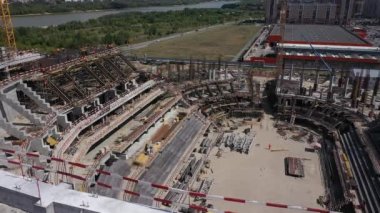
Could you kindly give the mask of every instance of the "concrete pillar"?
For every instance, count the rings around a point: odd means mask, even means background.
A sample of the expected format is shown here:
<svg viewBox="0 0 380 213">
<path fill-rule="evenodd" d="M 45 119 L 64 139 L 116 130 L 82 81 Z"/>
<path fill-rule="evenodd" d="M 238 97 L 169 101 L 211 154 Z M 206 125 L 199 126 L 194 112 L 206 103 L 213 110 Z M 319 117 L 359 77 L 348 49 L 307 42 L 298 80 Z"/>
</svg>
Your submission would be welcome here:
<svg viewBox="0 0 380 213">
<path fill-rule="evenodd" d="M 193 63 L 192 62 L 192 58 L 190 58 L 190 62 L 188 71 L 189 79 L 190 81 L 192 78 L 192 67 Z"/>
<path fill-rule="evenodd" d="M 227 63 L 225 63 L 224 70 L 224 78 L 226 81 L 227 77 L 227 66 L 228 68 Z"/>
<path fill-rule="evenodd" d="M 284 60 L 280 66 L 281 66 L 281 76 L 280 80 L 279 85 L 281 85 L 284 78 L 285 70 L 285 63 Z"/>
<path fill-rule="evenodd" d="M 171 70 L 171 65 L 168 61 L 167 66 L 167 78 L 170 79 L 171 77 L 171 73 L 172 75 Z"/>
<path fill-rule="evenodd" d="M 302 66 L 301 74 L 300 79 L 300 87 L 299 94 L 303 95 L 302 94 L 303 87 L 304 75 L 304 67 L 305 63 L 303 63 Z"/>
<path fill-rule="evenodd" d="M 241 72 L 241 65 L 239 62 L 238 69 L 238 78 L 237 76 L 238 81 L 238 85 L 240 88 L 240 84 Z M 239 87 L 238 89 L 240 89 Z"/>
<path fill-rule="evenodd" d="M 350 77 L 349 79 L 349 74 L 346 74 L 345 80 L 344 84 L 345 82 L 344 89 L 344 95 L 343 93 L 344 97 L 346 97 L 349 83 Z"/>
<path fill-rule="evenodd" d="M 293 63 L 290 70 L 289 79 L 290 80 L 292 80 L 293 71 L 294 67 L 294 65 Z"/>
<path fill-rule="evenodd" d="M 180 82 L 180 64 L 178 64 L 176 65 L 177 71 L 177 81 Z"/>
<path fill-rule="evenodd" d="M 332 68 L 332 72 L 330 77 L 330 81 L 328 91 L 328 95 L 327 99 L 330 101 L 334 100 L 333 99 L 333 83 L 335 80 L 335 70 L 336 69 Z"/>
<path fill-rule="evenodd" d="M 358 92 L 357 92 L 359 89 L 359 78 L 357 75 L 355 78 L 352 92 L 351 97 L 352 101 L 351 99 L 351 106 L 352 108 L 356 108 L 357 106 L 357 96 Z"/>
<path fill-rule="evenodd" d="M 376 80 L 374 87 L 372 96 L 371 100 L 371 104 L 373 105 L 376 97 L 377 96 L 380 82 L 380 72 L 379 75 Z"/>
<path fill-rule="evenodd" d="M 318 65 L 316 72 L 316 76 L 314 84 L 314 86 L 313 90 L 316 91 L 317 91 L 319 82 L 319 67 Z"/>
<path fill-rule="evenodd" d="M 342 88 L 342 84 L 344 83 L 343 79 L 344 81 L 343 69 L 343 67 L 340 71 L 340 77 L 338 83 L 339 88 Z"/>
<path fill-rule="evenodd" d="M 363 85 L 364 91 L 361 98 L 361 102 L 365 104 L 366 104 L 367 96 L 368 96 L 368 92 L 370 77 L 369 70 L 366 70 L 366 76 L 364 78 Z"/>
<path fill-rule="evenodd" d="M 57 116 L 57 122 L 58 126 L 63 127 L 61 128 L 66 129 L 70 127 L 72 123 L 72 122 L 69 121 L 67 117 L 67 114 L 60 114 L 58 115 Z"/>
<path fill-rule="evenodd" d="M 81 107 L 76 107 L 72 109 L 72 113 L 75 118 L 78 118 L 84 115 L 85 112 L 84 107 L 85 106 L 79 106 Z"/>
</svg>

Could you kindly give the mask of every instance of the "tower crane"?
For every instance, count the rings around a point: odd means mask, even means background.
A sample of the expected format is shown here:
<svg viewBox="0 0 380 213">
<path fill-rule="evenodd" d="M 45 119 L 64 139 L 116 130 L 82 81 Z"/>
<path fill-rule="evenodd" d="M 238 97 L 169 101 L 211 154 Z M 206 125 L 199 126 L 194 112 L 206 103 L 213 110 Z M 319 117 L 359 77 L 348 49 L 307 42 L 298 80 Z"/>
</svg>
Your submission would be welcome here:
<svg viewBox="0 0 380 213">
<path fill-rule="evenodd" d="M 1 20 L 1 27 L 3 31 L 4 40 L 4 44 L 6 49 L 5 55 L 9 58 L 13 58 L 15 55 L 17 50 L 15 38 L 11 16 L 9 8 L 9 4 L 8 0 L 0 0 Z"/>
</svg>

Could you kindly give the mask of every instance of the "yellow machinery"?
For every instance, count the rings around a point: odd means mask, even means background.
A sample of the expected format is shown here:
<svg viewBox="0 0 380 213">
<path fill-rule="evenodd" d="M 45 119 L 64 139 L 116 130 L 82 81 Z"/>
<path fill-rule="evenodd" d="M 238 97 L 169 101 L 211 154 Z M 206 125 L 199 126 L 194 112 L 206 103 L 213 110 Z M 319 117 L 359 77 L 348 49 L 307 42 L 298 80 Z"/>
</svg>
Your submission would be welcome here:
<svg viewBox="0 0 380 213">
<path fill-rule="evenodd" d="M 8 0 L 0 0 L 1 18 L 1 26 L 3 30 L 4 42 L 6 49 L 6 55 L 9 57 L 13 57 L 16 53 L 17 50 L 13 26 L 10 13 Z"/>
<path fill-rule="evenodd" d="M 58 141 L 53 138 L 54 137 L 49 136 L 47 139 L 47 143 L 51 146 L 56 146 L 54 145 L 58 144 Z"/>
</svg>

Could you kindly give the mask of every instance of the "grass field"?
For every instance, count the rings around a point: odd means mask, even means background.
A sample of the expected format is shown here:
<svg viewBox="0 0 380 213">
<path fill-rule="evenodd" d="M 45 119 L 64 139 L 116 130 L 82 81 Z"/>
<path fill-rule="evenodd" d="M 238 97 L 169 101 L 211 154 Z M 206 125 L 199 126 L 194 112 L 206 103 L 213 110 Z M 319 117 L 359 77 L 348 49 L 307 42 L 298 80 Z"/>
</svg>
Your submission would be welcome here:
<svg viewBox="0 0 380 213">
<path fill-rule="evenodd" d="M 224 60 L 231 60 L 255 34 L 261 27 L 250 25 L 226 25 L 215 28 L 209 29 L 205 31 L 197 32 L 168 40 L 155 43 L 147 47 L 141 49 L 135 50 L 131 52 L 132 55 L 143 56 L 146 54 L 149 57 L 169 57 L 189 59 L 191 57 L 194 59 L 218 59 L 219 55 Z"/>
</svg>

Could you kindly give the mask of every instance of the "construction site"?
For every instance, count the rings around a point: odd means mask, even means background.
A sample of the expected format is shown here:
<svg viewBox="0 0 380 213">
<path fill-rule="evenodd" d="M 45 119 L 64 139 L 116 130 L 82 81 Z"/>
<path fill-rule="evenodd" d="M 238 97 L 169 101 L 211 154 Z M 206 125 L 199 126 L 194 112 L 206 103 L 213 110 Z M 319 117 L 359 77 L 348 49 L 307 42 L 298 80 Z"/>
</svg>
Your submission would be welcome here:
<svg viewBox="0 0 380 213">
<path fill-rule="evenodd" d="M 4 23 L 7 45 L 3 50 L 0 68 L 0 212 L 35 212 L 39 213 L 72 212 L 270 212 L 356 212 L 375 213 L 380 211 L 380 96 L 378 92 L 380 84 L 380 49 L 350 29 L 335 25 L 308 25 L 286 24 L 286 3 L 284 3 L 278 24 L 264 26 L 243 52 L 239 62 L 199 59 L 137 59 L 115 47 L 98 47 L 85 52 L 78 51 L 68 54 L 46 56 L 37 52 L 21 52 L 17 50 L 10 20 Z"/>
</svg>

